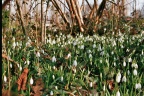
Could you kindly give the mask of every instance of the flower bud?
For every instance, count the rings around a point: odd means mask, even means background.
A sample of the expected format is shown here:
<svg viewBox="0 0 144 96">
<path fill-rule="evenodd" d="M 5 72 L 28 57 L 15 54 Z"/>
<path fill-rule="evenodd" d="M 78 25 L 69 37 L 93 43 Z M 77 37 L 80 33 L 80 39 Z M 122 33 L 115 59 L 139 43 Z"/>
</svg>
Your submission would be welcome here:
<svg viewBox="0 0 144 96">
<path fill-rule="evenodd" d="M 133 71 L 134 76 L 135 75 L 137 75 L 137 70 L 135 68 Z"/>
<path fill-rule="evenodd" d="M 119 83 L 121 79 L 121 73 L 119 71 L 118 74 L 116 76 L 116 82 Z"/>
<path fill-rule="evenodd" d="M 30 84 L 32 85 L 34 82 L 32 76 L 30 79 Z"/>
<path fill-rule="evenodd" d="M 116 93 L 116 96 L 120 96 L 120 94 L 119 89 Z"/>
</svg>

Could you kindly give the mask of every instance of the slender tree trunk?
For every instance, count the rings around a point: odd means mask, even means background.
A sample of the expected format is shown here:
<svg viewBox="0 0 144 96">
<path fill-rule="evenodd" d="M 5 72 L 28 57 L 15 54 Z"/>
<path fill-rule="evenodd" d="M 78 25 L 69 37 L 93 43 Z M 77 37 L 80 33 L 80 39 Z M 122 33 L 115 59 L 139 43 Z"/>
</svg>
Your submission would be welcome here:
<svg viewBox="0 0 144 96">
<path fill-rule="evenodd" d="M 41 0 L 41 42 L 45 44 L 45 37 L 44 32 L 44 28 L 43 15 L 43 0 Z"/>
<path fill-rule="evenodd" d="M 22 27 L 23 32 L 25 36 L 26 41 L 27 39 L 27 35 L 25 27 L 24 21 L 21 11 L 22 13 L 22 11 L 19 4 L 19 0 L 16 0 L 16 3 L 19 15 L 20 21 L 20 23 Z"/>
<path fill-rule="evenodd" d="M 62 11 L 60 7 L 57 3 L 56 0 L 51 0 L 51 1 L 55 7 L 58 11 L 61 16 L 66 24 L 69 26 L 70 26 L 69 22 L 66 16 Z"/>
<path fill-rule="evenodd" d="M 45 42 L 46 44 L 46 27 L 47 15 L 48 10 L 49 6 L 49 0 L 47 2 L 47 4 L 46 11 L 44 23 L 44 32 Z"/>
</svg>

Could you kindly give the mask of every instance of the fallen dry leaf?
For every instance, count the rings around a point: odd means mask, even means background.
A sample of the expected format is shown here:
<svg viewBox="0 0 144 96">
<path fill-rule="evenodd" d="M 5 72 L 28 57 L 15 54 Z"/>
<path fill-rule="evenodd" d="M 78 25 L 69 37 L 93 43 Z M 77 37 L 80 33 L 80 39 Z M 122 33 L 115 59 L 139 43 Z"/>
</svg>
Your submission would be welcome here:
<svg viewBox="0 0 144 96">
<path fill-rule="evenodd" d="M 23 72 L 22 73 L 18 79 L 17 81 L 18 87 L 18 91 L 22 90 L 26 90 L 26 86 L 27 78 L 28 70 L 29 72 L 28 68 L 24 68 Z"/>
<path fill-rule="evenodd" d="M 44 82 L 43 84 L 42 78 L 38 78 L 40 79 L 37 79 L 35 83 L 37 84 L 34 86 L 32 86 L 33 93 L 31 93 L 31 96 L 41 96 L 42 95 L 42 91 L 44 87 Z"/>
</svg>

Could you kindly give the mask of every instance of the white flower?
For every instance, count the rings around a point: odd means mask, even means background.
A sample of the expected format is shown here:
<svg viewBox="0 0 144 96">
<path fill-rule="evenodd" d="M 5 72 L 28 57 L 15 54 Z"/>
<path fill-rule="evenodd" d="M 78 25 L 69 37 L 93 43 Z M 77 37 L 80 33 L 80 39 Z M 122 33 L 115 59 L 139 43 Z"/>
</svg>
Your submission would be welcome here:
<svg viewBox="0 0 144 96">
<path fill-rule="evenodd" d="M 92 54 L 89 54 L 89 58 L 92 58 Z"/>
<path fill-rule="evenodd" d="M 56 85 L 55 87 L 56 91 L 58 88 Z"/>
<path fill-rule="evenodd" d="M 119 83 L 121 79 L 121 73 L 119 71 L 118 74 L 116 76 L 116 82 Z"/>
<path fill-rule="evenodd" d="M 71 57 L 71 53 L 70 52 L 67 56 L 68 58 Z"/>
<path fill-rule="evenodd" d="M 128 57 L 128 62 L 132 62 L 131 56 L 129 59 Z"/>
<path fill-rule="evenodd" d="M 116 46 L 116 42 L 114 40 L 112 45 L 115 46 Z"/>
<path fill-rule="evenodd" d="M 120 94 L 119 89 L 116 93 L 116 96 L 120 96 Z"/>
<path fill-rule="evenodd" d="M 7 82 L 7 78 L 8 77 L 4 76 L 4 82 Z"/>
<path fill-rule="evenodd" d="M 101 45 L 99 43 L 98 51 L 99 51 L 103 50 L 101 49 Z"/>
<path fill-rule="evenodd" d="M 42 49 L 41 50 L 41 51 L 44 55 L 44 50 Z"/>
<path fill-rule="evenodd" d="M 12 64 L 10 62 L 10 68 L 12 68 Z"/>
<path fill-rule="evenodd" d="M 82 45 L 81 44 L 80 49 L 84 49 L 84 45 Z"/>
<path fill-rule="evenodd" d="M 40 53 L 38 51 L 36 54 L 36 57 L 40 57 Z"/>
<path fill-rule="evenodd" d="M 20 71 L 22 71 L 22 66 L 18 67 L 20 68 Z"/>
<path fill-rule="evenodd" d="M 116 62 L 114 62 L 114 66 L 116 66 Z"/>
<path fill-rule="evenodd" d="M 52 62 L 56 62 L 56 59 L 54 55 L 52 58 Z"/>
<path fill-rule="evenodd" d="M 141 85 L 142 84 L 139 83 L 135 84 L 135 89 L 141 89 Z"/>
<path fill-rule="evenodd" d="M 77 62 L 78 61 L 74 60 L 73 65 L 74 66 L 76 67 L 77 66 Z"/>
<path fill-rule="evenodd" d="M 106 86 L 104 84 L 103 89 L 104 92 L 106 90 Z"/>
<path fill-rule="evenodd" d="M 55 79 L 55 77 L 56 76 L 52 75 L 52 78 Z"/>
<path fill-rule="evenodd" d="M 26 62 L 29 66 L 30 62 L 28 59 Z"/>
<path fill-rule="evenodd" d="M 126 82 L 126 76 L 123 76 L 122 81 L 122 82 Z"/>
<path fill-rule="evenodd" d="M 124 60 L 123 64 L 124 68 L 126 66 L 126 62 Z"/>
<path fill-rule="evenodd" d="M 91 50 L 88 50 L 87 53 L 91 53 Z"/>
<path fill-rule="evenodd" d="M 96 44 L 93 44 L 93 48 L 96 48 Z"/>
<path fill-rule="evenodd" d="M 130 73 L 129 69 L 127 72 L 128 76 Z"/>
<path fill-rule="evenodd" d="M 93 87 L 93 85 L 91 81 L 89 85 L 91 87 Z"/>
<path fill-rule="evenodd" d="M 61 82 L 63 82 L 63 76 L 61 76 Z"/>
<path fill-rule="evenodd" d="M 134 76 L 135 75 L 137 75 L 137 70 L 135 68 L 133 71 Z"/>
<path fill-rule="evenodd" d="M 13 46 L 14 49 L 16 47 L 16 43 L 14 41 L 12 46 Z"/>
<path fill-rule="evenodd" d="M 76 73 L 76 68 L 75 69 L 74 67 L 73 72 Z"/>
<path fill-rule="evenodd" d="M 138 66 L 136 63 L 134 63 L 130 66 L 132 66 L 132 68 L 136 68 L 137 70 Z"/>
<path fill-rule="evenodd" d="M 75 40 L 73 43 L 74 46 L 78 44 L 77 43 Z"/>
<path fill-rule="evenodd" d="M 106 31 L 106 28 L 104 28 L 104 31 Z"/>
<path fill-rule="evenodd" d="M 50 95 L 53 96 L 53 91 L 50 91 Z"/>
<path fill-rule="evenodd" d="M 30 79 L 30 83 L 32 86 L 33 82 L 34 82 L 32 76 Z"/>
</svg>

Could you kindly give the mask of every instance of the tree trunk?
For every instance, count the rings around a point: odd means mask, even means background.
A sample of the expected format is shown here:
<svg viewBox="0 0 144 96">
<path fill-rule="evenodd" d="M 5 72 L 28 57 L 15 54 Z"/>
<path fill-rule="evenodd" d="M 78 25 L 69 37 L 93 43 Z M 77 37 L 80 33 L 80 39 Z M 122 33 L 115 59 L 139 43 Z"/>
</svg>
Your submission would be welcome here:
<svg viewBox="0 0 144 96">
<path fill-rule="evenodd" d="M 44 28 L 43 15 L 43 0 L 41 0 L 41 42 L 45 44 L 45 37 L 44 32 Z"/>
<path fill-rule="evenodd" d="M 26 41 L 27 39 L 27 35 L 24 22 L 23 17 L 21 12 L 22 12 L 19 4 L 19 0 L 16 0 L 16 3 L 19 15 L 20 21 L 20 23 L 22 27 L 23 32 L 25 36 Z"/>
<path fill-rule="evenodd" d="M 76 5 L 74 1 L 72 0 L 70 0 L 73 11 L 76 17 L 76 19 L 77 21 L 81 32 L 84 32 L 84 30 L 82 26 L 82 23 L 79 16 L 78 17 L 78 13 L 75 5 Z"/>
<path fill-rule="evenodd" d="M 51 1 L 55 7 L 58 11 L 61 16 L 66 24 L 69 26 L 70 26 L 69 22 L 66 16 L 62 11 L 60 7 L 55 0 L 51 0 Z"/>
</svg>

